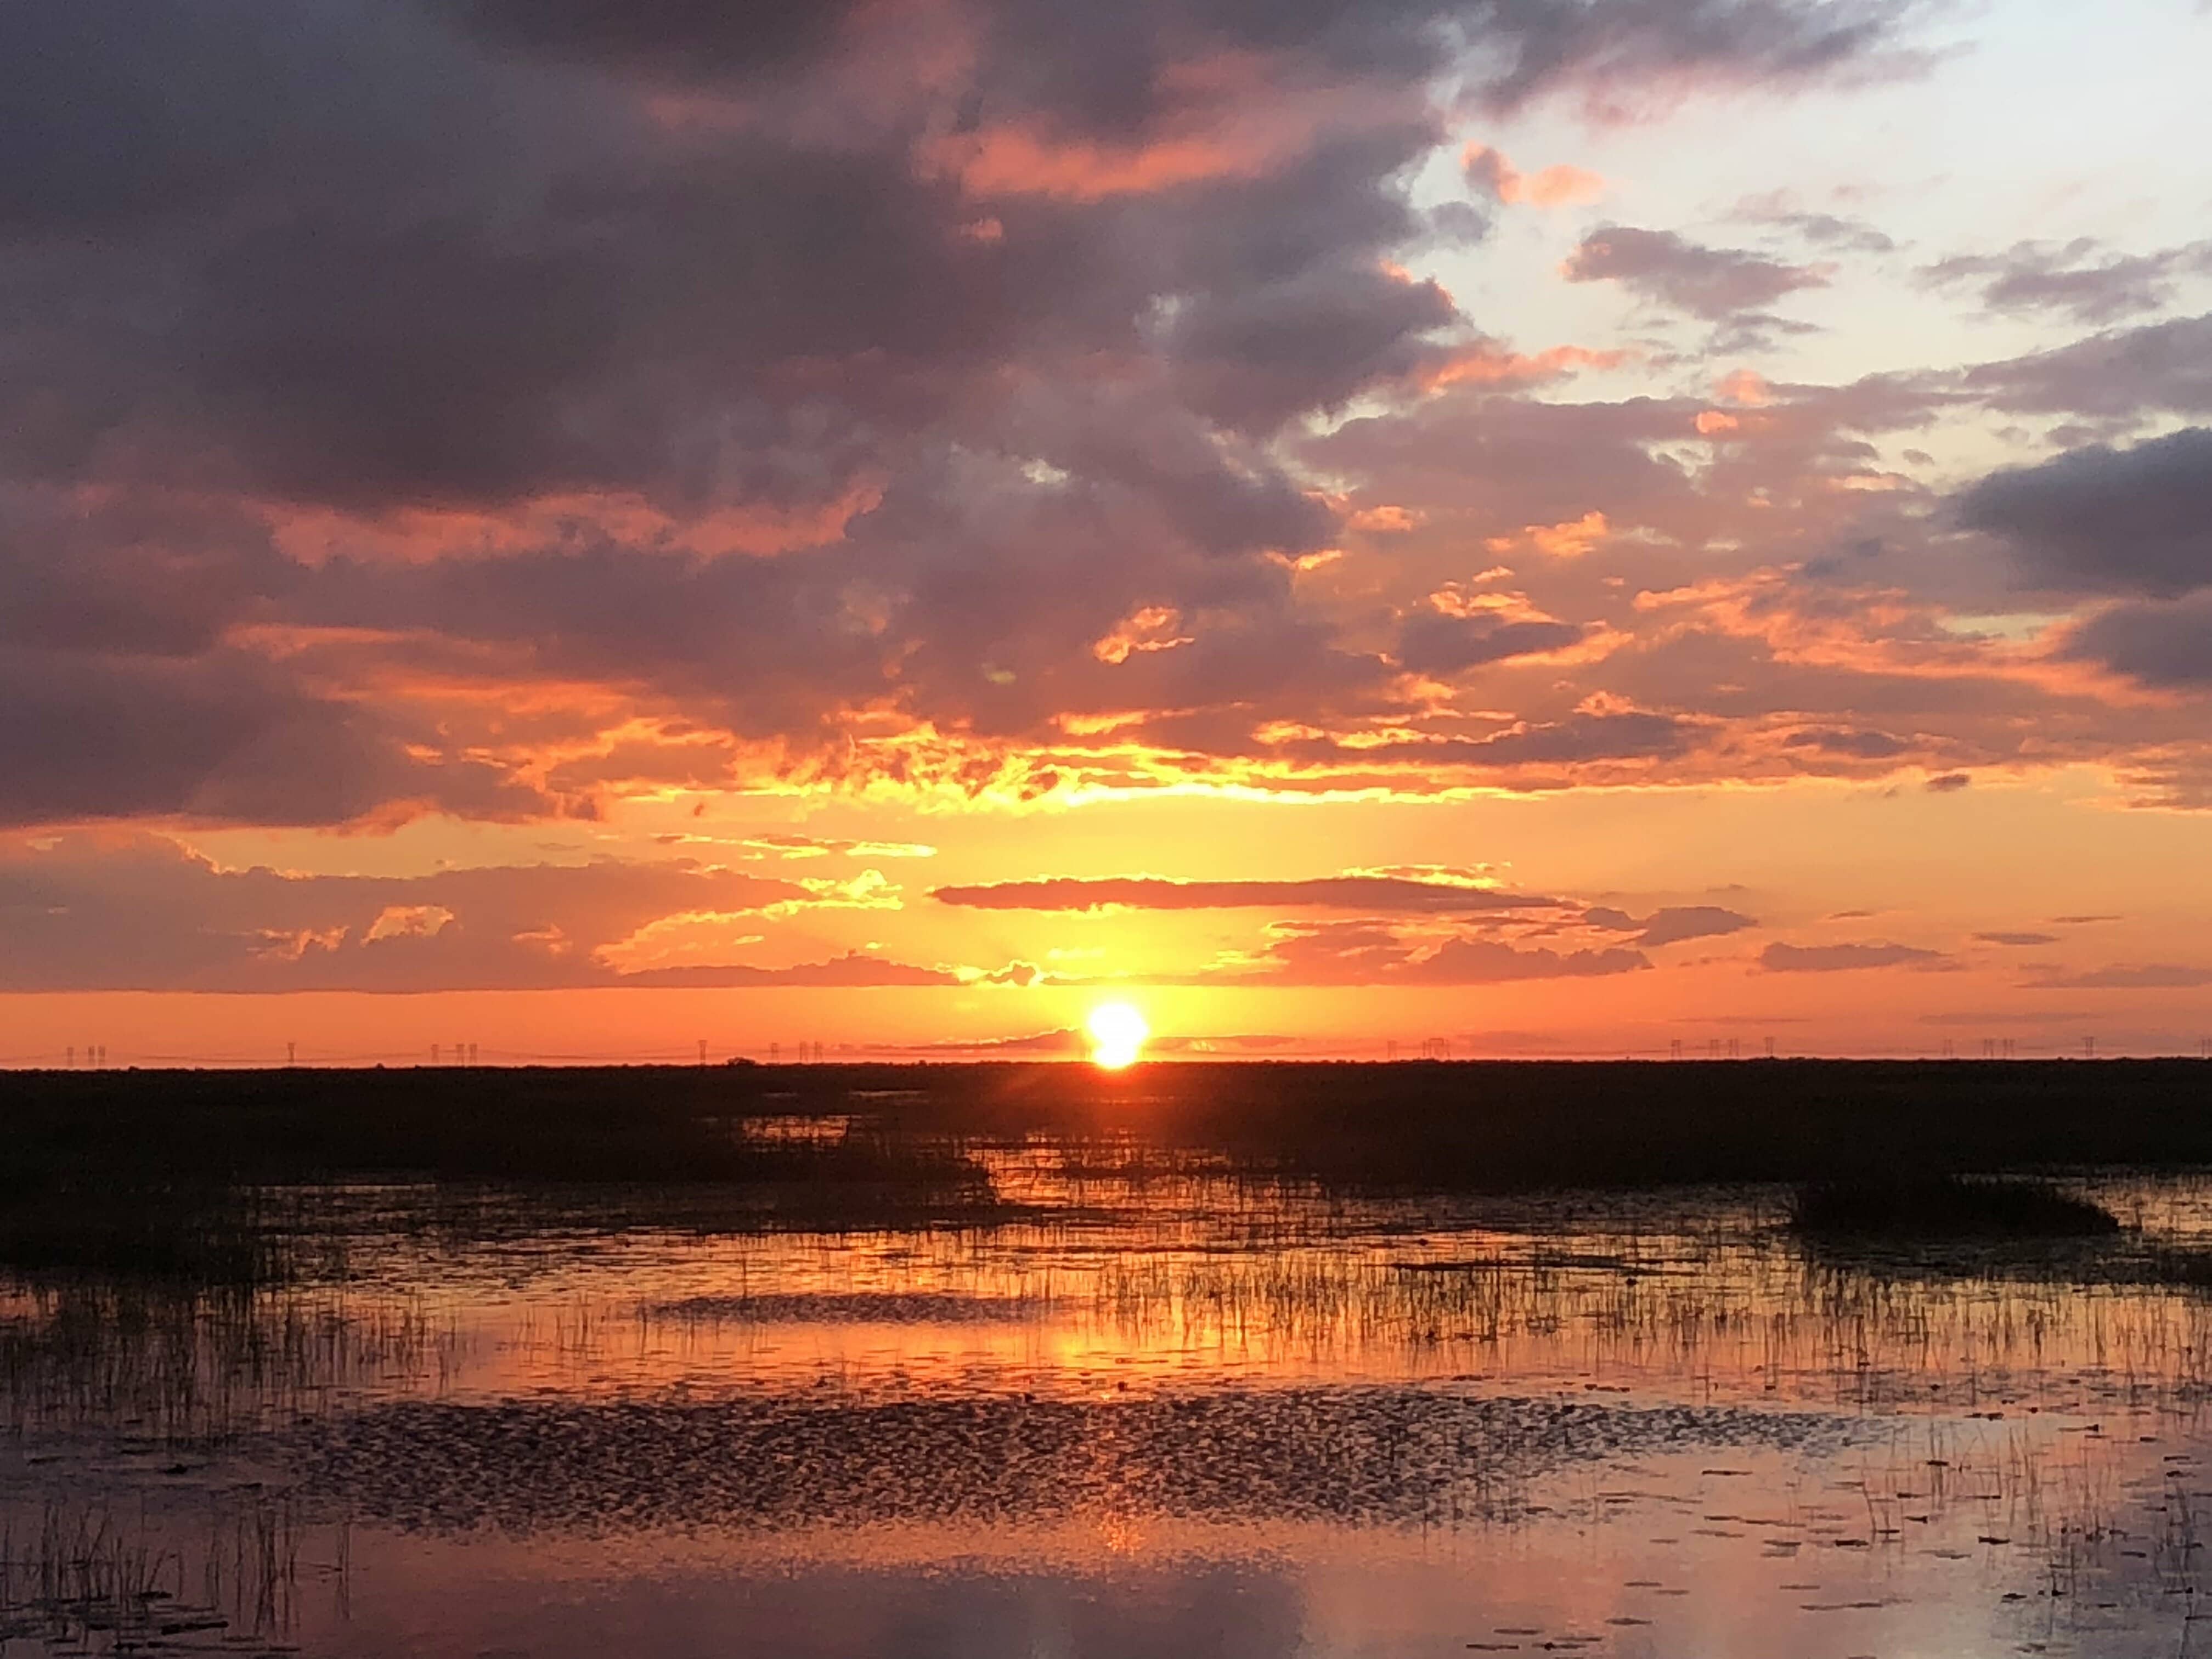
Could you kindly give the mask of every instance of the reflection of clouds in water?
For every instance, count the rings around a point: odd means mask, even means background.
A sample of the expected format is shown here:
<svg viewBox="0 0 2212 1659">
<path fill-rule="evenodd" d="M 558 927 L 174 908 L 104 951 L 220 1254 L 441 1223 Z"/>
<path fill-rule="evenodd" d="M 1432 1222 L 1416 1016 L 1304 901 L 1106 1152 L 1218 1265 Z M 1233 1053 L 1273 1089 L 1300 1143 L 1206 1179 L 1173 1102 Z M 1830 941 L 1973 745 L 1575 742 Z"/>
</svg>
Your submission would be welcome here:
<svg viewBox="0 0 2212 1659">
<path fill-rule="evenodd" d="M 753 1574 L 644 1573 L 568 1585 L 551 1606 L 495 1565 L 484 1594 L 451 1609 L 444 1650 L 482 1659 L 601 1659 L 611 1653 L 650 1656 L 659 1659 L 1281 1659 L 1303 1651 L 1306 1618 L 1297 1575 L 1280 1564 L 1200 1559 L 1159 1563 L 1107 1562 L 1099 1567 L 981 1571 L 954 1564 L 935 1571 L 908 1572 L 842 1565 Z M 420 1651 L 419 1608 L 373 1601 L 361 1606 L 337 1651 L 366 1656 Z"/>
<path fill-rule="evenodd" d="M 1219 1659 L 1277 1659 L 1299 1651 L 1304 1619 L 1297 1584 L 1286 1572 L 1254 1565 L 1200 1562 L 1086 1577 L 951 1572 L 915 1576 L 833 1571 L 747 1582 L 729 1596 L 726 1652 L 777 1656 L 777 1659 L 1155 1659 L 1204 1654 Z M 652 1630 L 653 1595 L 630 1589 L 609 1610 L 641 1632 Z M 670 1653 L 688 1651 L 678 1633 L 669 1632 L 665 1644 L 647 1643 L 636 1650 Z"/>
</svg>

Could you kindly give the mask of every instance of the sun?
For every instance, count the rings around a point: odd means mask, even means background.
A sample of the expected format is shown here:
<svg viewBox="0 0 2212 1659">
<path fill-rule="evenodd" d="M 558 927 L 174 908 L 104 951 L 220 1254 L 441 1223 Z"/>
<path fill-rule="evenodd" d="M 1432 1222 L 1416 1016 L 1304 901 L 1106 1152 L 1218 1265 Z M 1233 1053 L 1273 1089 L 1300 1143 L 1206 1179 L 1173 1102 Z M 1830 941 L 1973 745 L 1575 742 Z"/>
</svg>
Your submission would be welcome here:
<svg viewBox="0 0 2212 1659">
<path fill-rule="evenodd" d="M 1100 1004 L 1090 1012 L 1086 1026 L 1093 1044 L 1091 1060 L 1100 1067 L 1110 1070 L 1124 1068 L 1137 1060 L 1151 1030 L 1140 1010 L 1126 1001 Z"/>
</svg>

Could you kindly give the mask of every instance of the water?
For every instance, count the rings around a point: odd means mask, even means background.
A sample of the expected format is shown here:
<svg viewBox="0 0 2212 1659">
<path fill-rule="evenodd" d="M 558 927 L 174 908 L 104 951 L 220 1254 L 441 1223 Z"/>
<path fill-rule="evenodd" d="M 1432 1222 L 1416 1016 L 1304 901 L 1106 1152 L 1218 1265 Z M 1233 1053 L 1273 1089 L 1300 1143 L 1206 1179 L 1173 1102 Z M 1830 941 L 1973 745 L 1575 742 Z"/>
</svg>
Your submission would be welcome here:
<svg viewBox="0 0 2212 1659">
<path fill-rule="evenodd" d="M 840 1233 L 716 1233 L 682 1205 L 667 1225 L 614 1227 L 520 1197 L 459 1226 L 449 1199 L 395 1188 L 322 1194 L 309 1212 L 342 1218 L 343 1270 L 255 1292 L 15 1284 L 0 1295 L 0 1651 L 485 1656 L 1337 1656 L 1570 1652 L 1627 1656 L 2192 1653 L 2203 1614 L 2198 1523 L 2212 1500 L 2212 1306 L 2199 1291 L 2127 1283 L 2144 1239 L 2192 1245 L 2212 1235 L 2212 1185 L 2193 1178 L 2092 1183 L 2139 1231 L 2093 1259 L 1848 1262 L 1812 1258 L 1781 1227 L 1772 1192 L 1359 1204 L 1206 1174 L 1079 1174 L 1050 1146 L 990 1156 L 1006 1220 L 988 1226 Z"/>
</svg>

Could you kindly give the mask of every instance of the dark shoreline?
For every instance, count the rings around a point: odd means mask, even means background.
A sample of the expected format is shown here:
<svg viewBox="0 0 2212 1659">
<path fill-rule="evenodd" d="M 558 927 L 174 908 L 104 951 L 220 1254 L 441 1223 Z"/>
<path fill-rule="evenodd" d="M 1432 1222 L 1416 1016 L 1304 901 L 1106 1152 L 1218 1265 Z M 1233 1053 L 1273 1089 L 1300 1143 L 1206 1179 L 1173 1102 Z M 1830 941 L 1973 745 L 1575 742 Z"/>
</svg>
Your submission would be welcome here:
<svg viewBox="0 0 2212 1659">
<path fill-rule="evenodd" d="M 274 1182 L 381 1176 L 483 1181 L 961 1183 L 963 1144 L 1040 1136 L 1113 1147 L 1115 1156 L 1199 1156 L 1249 1171 L 1339 1183 L 1455 1191 L 1821 1179 L 1866 1171 L 1997 1173 L 2101 1164 L 2161 1168 L 2212 1164 L 2212 1062 L 2180 1059 L 2003 1061 L 1152 1061 L 1116 1074 L 1061 1062 L 0 1073 L 0 1195 L 86 1184 L 214 1181 Z M 745 1133 L 744 1121 L 763 1117 L 850 1119 L 836 1135 L 778 1141 Z"/>
</svg>

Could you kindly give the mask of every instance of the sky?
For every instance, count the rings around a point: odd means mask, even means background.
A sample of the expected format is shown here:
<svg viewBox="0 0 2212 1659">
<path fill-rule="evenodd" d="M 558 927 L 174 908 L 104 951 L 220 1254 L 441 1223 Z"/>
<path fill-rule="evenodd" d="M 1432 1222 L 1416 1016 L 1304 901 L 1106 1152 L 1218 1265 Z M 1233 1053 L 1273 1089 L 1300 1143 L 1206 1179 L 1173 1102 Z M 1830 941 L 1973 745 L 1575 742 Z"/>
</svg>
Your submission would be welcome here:
<svg viewBox="0 0 2212 1659">
<path fill-rule="evenodd" d="M 766 1055 L 1062 1055 L 1101 1002 L 1133 1004 L 1170 1055 L 1559 1054 L 2198 1053 L 2212 1023 L 2212 8 L 2190 0 L 153 0 L 0 11 L 0 1060 L 1 1064 L 404 1061 Z"/>
</svg>

